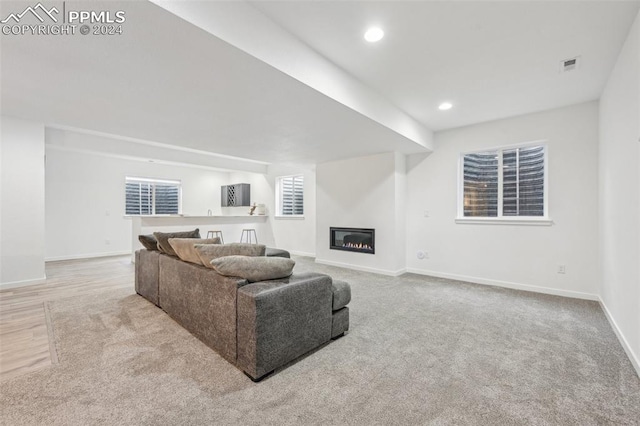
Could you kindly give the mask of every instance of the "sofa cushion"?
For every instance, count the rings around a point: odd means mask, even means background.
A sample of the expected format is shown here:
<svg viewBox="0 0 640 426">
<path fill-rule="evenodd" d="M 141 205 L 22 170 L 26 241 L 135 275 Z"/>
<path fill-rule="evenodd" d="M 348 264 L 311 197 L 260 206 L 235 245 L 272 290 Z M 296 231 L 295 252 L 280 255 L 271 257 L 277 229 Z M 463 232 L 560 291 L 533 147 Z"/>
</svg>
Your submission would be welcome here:
<svg viewBox="0 0 640 426">
<path fill-rule="evenodd" d="M 267 247 L 265 253 L 266 257 L 277 257 L 290 258 L 290 253 L 287 251 L 282 249 L 272 248 Z"/>
<path fill-rule="evenodd" d="M 153 233 L 158 242 L 158 248 L 160 252 L 177 257 L 177 255 L 171 246 L 168 241 L 171 238 L 200 238 L 199 228 L 197 228 L 193 231 L 177 232 L 170 233 L 156 232 Z"/>
<path fill-rule="evenodd" d="M 207 239 L 187 238 L 169 238 L 169 243 L 179 258 L 184 261 L 200 265 L 203 265 L 202 261 L 195 248 L 195 244 L 220 244 L 220 239 L 218 238 Z"/>
<path fill-rule="evenodd" d="M 251 256 L 265 256 L 266 250 L 266 246 L 262 244 L 238 243 L 230 243 L 229 246 L 233 247 L 239 252 L 234 255 Z"/>
<path fill-rule="evenodd" d="M 295 264 L 295 260 L 278 257 L 254 256 L 244 256 L 234 255 L 214 259 L 210 262 L 213 268 L 220 274 L 226 276 L 230 276 L 243 278 L 250 282 L 255 282 L 275 279 L 287 277 L 291 275 Z"/>
<path fill-rule="evenodd" d="M 140 243 L 148 250 L 158 251 L 158 244 L 157 240 L 154 235 L 150 234 L 148 235 L 139 235 L 138 238 Z"/>
<path fill-rule="evenodd" d="M 266 245 L 241 243 L 233 243 L 229 244 L 208 245 L 196 244 L 195 247 L 196 251 L 203 265 L 212 269 L 211 260 L 226 256 L 238 255 L 247 256 L 264 256 L 266 247 Z"/>
<path fill-rule="evenodd" d="M 350 285 L 344 281 L 338 280 L 332 280 L 332 287 L 333 299 L 332 310 L 336 311 L 346 306 L 350 302 L 351 298 L 351 292 Z"/>
</svg>

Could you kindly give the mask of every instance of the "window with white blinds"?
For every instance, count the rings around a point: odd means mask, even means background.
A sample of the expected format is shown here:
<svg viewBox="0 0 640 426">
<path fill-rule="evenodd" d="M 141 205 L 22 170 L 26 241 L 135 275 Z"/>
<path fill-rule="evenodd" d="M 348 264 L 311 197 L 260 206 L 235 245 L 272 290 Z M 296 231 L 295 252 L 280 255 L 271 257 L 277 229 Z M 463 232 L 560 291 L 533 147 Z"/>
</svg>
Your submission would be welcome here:
<svg viewBox="0 0 640 426">
<path fill-rule="evenodd" d="M 177 214 L 181 211 L 180 205 L 181 181 L 175 181 L 141 178 L 135 178 L 127 177 L 125 187 L 126 208 L 125 215 L 160 215 Z"/>
<path fill-rule="evenodd" d="M 461 160 L 462 164 L 461 171 L 462 197 L 459 208 L 459 217 L 468 218 L 541 218 L 547 217 L 548 206 L 546 205 L 547 193 L 546 165 L 547 159 L 545 144 L 537 144 L 463 154 Z"/>
<path fill-rule="evenodd" d="M 277 212 L 277 216 L 302 216 L 304 213 L 304 178 L 301 174 L 296 176 L 286 176 L 277 178 L 277 192 L 276 196 Z"/>
</svg>

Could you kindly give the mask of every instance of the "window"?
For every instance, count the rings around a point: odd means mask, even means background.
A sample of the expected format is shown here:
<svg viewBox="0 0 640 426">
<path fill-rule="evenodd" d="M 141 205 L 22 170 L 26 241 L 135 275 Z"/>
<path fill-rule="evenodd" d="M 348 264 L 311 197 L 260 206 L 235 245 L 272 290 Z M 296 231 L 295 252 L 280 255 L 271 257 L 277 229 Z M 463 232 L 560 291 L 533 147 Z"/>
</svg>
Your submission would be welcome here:
<svg viewBox="0 0 640 426">
<path fill-rule="evenodd" d="M 461 198 L 459 202 L 458 220 L 462 222 L 466 219 L 519 221 L 523 219 L 547 221 L 548 212 L 547 199 L 547 151 L 545 143 L 539 143 L 463 154 L 461 158 Z"/>
<path fill-rule="evenodd" d="M 302 216 L 304 213 L 303 192 L 304 194 L 304 178 L 301 174 L 296 176 L 287 176 L 277 178 L 276 203 L 278 216 L 289 216 L 293 217 L 298 216 Z"/>
<path fill-rule="evenodd" d="M 125 215 L 159 215 L 178 214 L 181 210 L 180 205 L 181 181 L 175 181 L 141 178 L 133 178 L 127 177 L 125 186 L 126 206 Z"/>
</svg>

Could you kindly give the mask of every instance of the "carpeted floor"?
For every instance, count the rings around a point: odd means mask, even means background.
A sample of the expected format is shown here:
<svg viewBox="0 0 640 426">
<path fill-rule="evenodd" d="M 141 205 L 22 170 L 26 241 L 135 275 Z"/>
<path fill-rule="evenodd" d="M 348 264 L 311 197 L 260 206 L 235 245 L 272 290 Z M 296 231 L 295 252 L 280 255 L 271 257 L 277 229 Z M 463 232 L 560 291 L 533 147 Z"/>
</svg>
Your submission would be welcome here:
<svg viewBox="0 0 640 426">
<path fill-rule="evenodd" d="M 640 422 L 640 382 L 597 303 L 412 275 L 394 278 L 314 264 L 310 258 L 297 258 L 296 271 L 317 270 L 352 283 L 351 329 L 348 335 L 298 360 L 257 385 L 172 321 L 167 315 L 131 291 L 117 291 L 56 301 L 49 304 L 59 364 L 1 384 L 0 404 L 2 425 L 65 425 L 320 424 L 406 424 L 463 425 L 494 424 L 571 425 L 636 424 Z"/>
</svg>

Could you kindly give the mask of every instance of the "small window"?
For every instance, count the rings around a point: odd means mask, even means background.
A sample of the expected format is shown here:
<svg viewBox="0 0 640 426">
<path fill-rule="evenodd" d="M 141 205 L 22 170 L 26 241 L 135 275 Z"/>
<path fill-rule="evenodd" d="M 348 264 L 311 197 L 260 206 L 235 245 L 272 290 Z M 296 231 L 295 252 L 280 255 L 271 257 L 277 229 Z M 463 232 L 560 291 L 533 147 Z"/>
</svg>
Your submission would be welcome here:
<svg viewBox="0 0 640 426">
<path fill-rule="evenodd" d="M 546 218 L 548 209 L 547 202 L 547 181 L 546 177 L 547 163 L 546 145 L 538 144 L 462 154 L 461 159 L 461 184 L 462 188 L 459 209 L 459 218 L 491 218 L 502 219 L 525 218 Z"/>
<path fill-rule="evenodd" d="M 304 213 L 304 178 L 301 174 L 296 176 L 286 176 L 277 178 L 276 196 L 277 214 L 279 216 L 302 216 Z"/>
<path fill-rule="evenodd" d="M 181 199 L 181 181 L 175 181 L 127 177 L 125 186 L 126 208 L 125 215 L 160 215 L 179 214 L 181 209 L 180 203 Z"/>
</svg>

